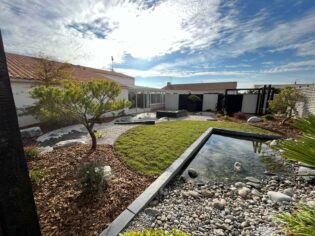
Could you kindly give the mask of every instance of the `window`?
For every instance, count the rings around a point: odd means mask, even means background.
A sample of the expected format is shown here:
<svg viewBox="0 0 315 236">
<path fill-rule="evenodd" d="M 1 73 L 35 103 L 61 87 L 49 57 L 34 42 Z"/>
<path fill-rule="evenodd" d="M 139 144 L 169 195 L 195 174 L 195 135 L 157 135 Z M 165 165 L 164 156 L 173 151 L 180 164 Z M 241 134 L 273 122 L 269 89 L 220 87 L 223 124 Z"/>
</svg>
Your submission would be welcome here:
<svg viewBox="0 0 315 236">
<path fill-rule="evenodd" d="M 163 102 L 161 100 L 161 94 L 151 94 L 151 104 L 159 103 Z"/>
</svg>

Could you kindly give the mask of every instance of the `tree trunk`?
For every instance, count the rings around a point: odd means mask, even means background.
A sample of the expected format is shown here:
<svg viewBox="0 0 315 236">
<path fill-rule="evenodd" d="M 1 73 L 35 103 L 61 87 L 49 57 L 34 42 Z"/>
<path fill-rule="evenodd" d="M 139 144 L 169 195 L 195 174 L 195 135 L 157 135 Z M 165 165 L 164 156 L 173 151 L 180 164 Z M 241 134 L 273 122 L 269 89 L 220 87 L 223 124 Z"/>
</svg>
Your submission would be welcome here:
<svg viewBox="0 0 315 236">
<path fill-rule="evenodd" d="M 28 174 L 28 170 L 24 154 L 18 123 L 17 116 L 6 63 L 4 50 L 0 31 L 0 184 L 1 188 L 0 195 L 0 235 L 32 235 L 36 236 L 41 235 L 33 196 L 31 183 Z"/>
<path fill-rule="evenodd" d="M 291 119 L 291 116 L 289 116 L 287 117 L 281 121 L 280 125 L 285 125 L 286 122 Z"/>
<path fill-rule="evenodd" d="M 92 143 L 91 148 L 92 151 L 96 150 L 97 144 L 97 140 L 95 134 L 93 130 L 93 125 L 89 126 L 88 124 L 86 127 L 88 131 L 91 138 Z"/>
</svg>

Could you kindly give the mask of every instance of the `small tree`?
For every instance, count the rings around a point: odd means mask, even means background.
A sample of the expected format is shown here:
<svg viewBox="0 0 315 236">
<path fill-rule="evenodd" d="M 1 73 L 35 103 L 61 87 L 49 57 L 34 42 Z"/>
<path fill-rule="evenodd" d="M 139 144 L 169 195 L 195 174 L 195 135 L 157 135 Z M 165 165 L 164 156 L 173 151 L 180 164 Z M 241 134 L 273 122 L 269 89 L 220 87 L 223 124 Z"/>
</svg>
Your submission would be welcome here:
<svg viewBox="0 0 315 236">
<path fill-rule="evenodd" d="M 85 83 L 73 81 L 65 81 L 62 87 L 47 87 L 45 86 L 35 87 L 31 92 L 32 97 L 38 101 L 35 106 L 39 106 L 39 110 L 42 116 L 47 118 L 51 117 L 58 118 L 68 117 L 84 125 L 91 137 L 92 141 L 91 149 L 95 151 L 97 143 L 95 134 L 93 130 L 96 121 L 105 113 L 119 110 L 124 108 L 130 106 L 130 102 L 126 100 L 118 99 L 117 98 L 121 91 L 120 86 L 116 83 L 112 81 L 102 80 L 93 80 Z M 46 100 L 51 98 L 53 97 L 55 102 L 53 108 L 45 105 Z"/>
<path fill-rule="evenodd" d="M 284 119 L 281 121 L 281 125 L 284 125 L 286 121 L 290 120 L 293 116 L 297 115 L 297 103 L 303 99 L 303 95 L 295 88 L 291 87 L 287 87 L 283 89 L 282 89 L 280 93 L 276 95 L 274 99 L 268 103 L 271 110 L 272 111 L 284 115 Z"/>
<path fill-rule="evenodd" d="M 71 71 L 71 65 L 67 63 L 62 63 L 51 60 L 53 59 L 47 58 L 39 58 L 37 63 L 35 64 L 34 69 L 34 74 L 36 78 L 43 82 L 46 87 L 59 80 L 66 80 L 71 79 L 72 74 Z"/>
</svg>

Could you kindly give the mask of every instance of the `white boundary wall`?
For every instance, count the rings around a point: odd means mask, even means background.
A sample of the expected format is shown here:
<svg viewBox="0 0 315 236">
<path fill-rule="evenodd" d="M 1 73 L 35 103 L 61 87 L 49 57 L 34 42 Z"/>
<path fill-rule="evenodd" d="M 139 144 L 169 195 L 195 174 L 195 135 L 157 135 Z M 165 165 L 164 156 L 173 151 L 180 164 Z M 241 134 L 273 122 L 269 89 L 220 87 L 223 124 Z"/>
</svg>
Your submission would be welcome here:
<svg viewBox="0 0 315 236">
<path fill-rule="evenodd" d="M 218 100 L 218 94 L 204 94 L 203 96 L 203 100 L 202 111 L 205 111 L 211 109 L 212 111 L 216 111 L 217 104 Z"/>
<path fill-rule="evenodd" d="M 298 89 L 302 92 L 302 93 L 304 96 L 304 102 L 300 102 L 297 107 L 299 117 L 303 117 L 311 114 L 315 115 L 315 85 L 312 85 L 308 86 L 303 86 Z"/>
<path fill-rule="evenodd" d="M 242 108 L 241 112 L 246 113 L 254 113 L 256 112 L 256 108 L 258 96 L 258 94 L 244 94 L 243 97 L 242 104 Z"/>
<path fill-rule="evenodd" d="M 168 110 L 178 110 L 179 102 L 179 95 L 177 94 L 165 94 L 165 109 Z"/>
</svg>

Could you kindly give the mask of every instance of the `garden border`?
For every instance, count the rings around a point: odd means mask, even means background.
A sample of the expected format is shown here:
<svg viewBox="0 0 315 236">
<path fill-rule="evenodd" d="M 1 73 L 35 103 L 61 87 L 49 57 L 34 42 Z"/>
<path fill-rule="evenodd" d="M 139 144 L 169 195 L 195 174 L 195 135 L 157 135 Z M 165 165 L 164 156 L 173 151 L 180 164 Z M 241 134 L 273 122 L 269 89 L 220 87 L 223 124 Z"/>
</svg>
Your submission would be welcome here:
<svg viewBox="0 0 315 236">
<path fill-rule="evenodd" d="M 185 150 L 183 154 L 172 163 L 171 166 L 166 169 L 150 186 L 146 188 L 144 192 L 129 205 L 103 232 L 101 232 L 100 236 L 117 236 L 127 225 L 145 206 L 149 204 L 152 199 L 157 195 L 159 191 L 169 183 L 182 169 L 195 155 L 200 149 L 212 134 L 218 134 L 229 135 L 248 138 L 253 138 L 269 140 L 274 139 L 278 139 L 283 138 L 282 136 L 261 134 L 238 131 L 230 130 L 226 129 L 212 128 L 208 128 L 192 145 Z"/>
</svg>

